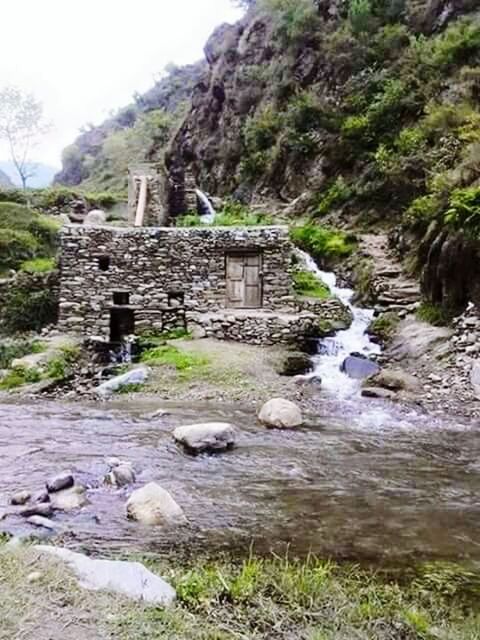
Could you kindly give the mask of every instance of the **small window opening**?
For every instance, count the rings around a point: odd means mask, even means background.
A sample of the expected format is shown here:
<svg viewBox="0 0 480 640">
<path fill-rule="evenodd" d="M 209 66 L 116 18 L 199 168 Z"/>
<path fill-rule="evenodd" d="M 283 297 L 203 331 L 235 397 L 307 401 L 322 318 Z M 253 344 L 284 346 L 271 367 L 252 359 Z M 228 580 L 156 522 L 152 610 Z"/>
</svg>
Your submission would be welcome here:
<svg viewBox="0 0 480 640">
<path fill-rule="evenodd" d="M 124 306 L 129 305 L 129 298 L 130 294 L 127 292 L 114 292 L 113 295 L 113 301 L 115 305 L 117 305 Z"/>
<path fill-rule="evenodd" d="M 176 307 L 180 306 L 184 304 L 185 294 L 182 292 L 174 291 L 172 292 L 168 292 L 168 306 L 172 307 Z"/>
<path fill-rule="evenodd" d="M 108 271 L 110 267 L 110 257 L 108 256 L 101 256 L 99 257 L 98 258 L 98 265 L 100 270 L 104 271 Z"/>
</svg>

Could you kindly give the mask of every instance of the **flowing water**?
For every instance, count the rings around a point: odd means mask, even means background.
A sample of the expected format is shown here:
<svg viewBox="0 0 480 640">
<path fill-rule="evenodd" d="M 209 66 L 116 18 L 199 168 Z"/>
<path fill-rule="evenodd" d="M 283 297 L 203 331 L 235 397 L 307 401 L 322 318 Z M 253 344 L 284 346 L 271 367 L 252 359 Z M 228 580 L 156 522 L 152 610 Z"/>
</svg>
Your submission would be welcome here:
<svg viewBox="0 0 480 640">
<path fill-rule="evenodd" d="M 208 197 L 207 197 L 205 193 L 198 189 L 196 189 L 195 192 L 197 197 L 200 204 L 200 209 L 202 213 L 200 217 L 203 224 L 212 224 L 215 220 L 216 216 L 216 212 Z"/>
<path fill-rule="evenodd" d="M 435 422 L 429 417 L 372 407 L 364 414 L 352 400 L 343 402 L 343 415 L 310 416 L 308 426 L 292 432 L 270 431 L 258 425 L 252 411 L 233 406 L 222 410 L 207 406 L 171 407 L 171 415 L 155 419 L 145 415 L 159 405 L 85 406 L 50 403 L 0 404 L 0 445 L 2 453 L 0 476 L 0 509 L 7 508 L 8 496 L 18 488 L 41 489 L 49 475 L 71 468 L 78 480 L 88 486 L 89 505 L 79 514 L 56 516 L 70 533 L 66 534 L 66 544 L 97 550 L 161 551 L 176 545 L 213 552 L 223 548 L 246 548 L 252 541 L 258 552 L 289 547 L 296 553 L 314 552 L 342 557 L 390 562 L 430 557 L 480 557 L 480 442 L 475 426 Z M 123 508 L 129 491 L 103 487 L 107 456 L 116 456 L 132 461 L 137 472 L 137 486 L 155 480 L 169 490 L 185 510 L 190 526 L 171 532 L 126 521 Z M 180 424 L 229 419 L 241 429 L 237 449 L 219 456 L 188 457 L 172 442 L 171 431 Z M 1 523 L 4 529 L 18 534 L 26 530 L 20 518 L 10 517 Z"/>
<path fill-rule="evenodd" d="M 328 393 L 333 394 L 339 398 L 347 398 L 358 393 L 360 385 L 359 381 L 350 378 L 341 371 L 341 366 L 346 357 L 353 353 L 359 353 L 367 357 L 378 355 L 381 347 L 371 341 L 366 331 L 373 318 L 374 313 L 373 309 L 366 309 L 355 306 L 352 302 L 354 295 L 354 290 L 338 286 L 335 274 L 320 270 L 311 256 L 303 251 L 297 250 L 300 258 L 304 263 L 307 269 L 312 273 L 330 289 L 331 293 L 350 309 L 354 320 L 348 329 L 337 332 L 335 336 L 322 339 L 319 343 L 319 352 L 315 359 L 315 369 L 312 375 L 322 378 L 322 388 Z"/>
</svg>

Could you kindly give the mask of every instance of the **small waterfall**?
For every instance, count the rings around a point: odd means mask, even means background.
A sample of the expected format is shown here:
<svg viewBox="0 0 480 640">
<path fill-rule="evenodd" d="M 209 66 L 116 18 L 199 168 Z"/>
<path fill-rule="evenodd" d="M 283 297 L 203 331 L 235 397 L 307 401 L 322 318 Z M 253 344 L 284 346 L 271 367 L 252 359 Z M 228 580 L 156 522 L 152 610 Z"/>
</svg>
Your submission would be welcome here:
<svg viewBox="0 0 480 640">
<path fill-rule="evenodd" d="M 325 338 L 319 341 L 318 355 L 314 357 L 315 363 L 315 369 L 311 376 L 320 376 L 322 380 L 322 387 L 337 396 L 348 397 L 357 393 L 361 383 L 357 380 L 351 379 L 340 370 L 341 364 L 352 353 L 360 353 L 366 356 L 378 355 L 381 351 L 379 345 L 372 342 L 366 332 L 374 314 L 373 309 L 366 309 L 355 306 L 352 302 L 354 291 L 350 289 L 337 286 L 337 279 L 334 273 L 320 270 L 311 256 L 303 251 L 297 250 L 298 255 L 308 270 L 329 287 L 331 293 L 351 310 L 353 317 L 353 322 L 348 329 L 337 332 L 334 337 Z"/>
<path fill-rule="evenodd" d="M 206 194 L 199 189 L 195 189 L 195 192 L 200 204 L 200 208 L 202 212 L 201 217 L 202 223 L 207 224 L 211 224 L 215 221 L 216 213 L 214 208 Z"/>
<path fill-rule="evenodd" d="M 112 363 L 121 364 L 128 364 L 132 363 L 132 357 L 133 345 L 137 338 L 133 335 L 129 335 L 124 338 L 120 346 L 117 350 L 110 352 L 110 359 Z"/>
</svg>

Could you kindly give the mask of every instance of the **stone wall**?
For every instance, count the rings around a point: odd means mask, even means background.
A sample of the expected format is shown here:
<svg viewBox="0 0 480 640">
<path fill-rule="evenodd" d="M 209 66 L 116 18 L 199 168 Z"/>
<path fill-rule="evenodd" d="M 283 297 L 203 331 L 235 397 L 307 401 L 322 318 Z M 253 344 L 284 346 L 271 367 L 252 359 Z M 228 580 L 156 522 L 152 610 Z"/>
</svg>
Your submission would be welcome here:
<svg viewBox="0 0 480 640">
<path fill-rule="evenodd" d="M 263 258 L 263 308 L 294 313 L 296 309 L 290 274 L 291 248 L 287 227 L 261 227 L 239 228 L 216 227 L 200 228 L 138 228 L 84 227 L 69 225 L 61 231 L 61 277 L 59 319 L 61 329 L 91 336 L 97 335 L 107 339 L 110 334 L 110 314 L 112 309 L 123 308 L 135 314 L 135 331 L 150 330 L 162 330 L 184 324 L 187 313 L 205 313 L 221 311 L 226 305 L 226 254 L 237 251 L 261 251 Z M 118 305 L 114 301 L 114 293 L 117 297 Z"/>
</svg>

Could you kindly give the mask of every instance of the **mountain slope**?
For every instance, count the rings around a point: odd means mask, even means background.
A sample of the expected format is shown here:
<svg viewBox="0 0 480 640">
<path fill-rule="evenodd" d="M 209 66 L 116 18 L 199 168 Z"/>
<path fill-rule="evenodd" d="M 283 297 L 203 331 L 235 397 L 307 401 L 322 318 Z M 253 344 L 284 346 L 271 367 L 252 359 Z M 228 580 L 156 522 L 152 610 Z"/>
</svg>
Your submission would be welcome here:
<svg viewBox="0 0 480 640">
<path fill-rule="evenodd" d="M 129 164 L 146 160 L 160 160 L 162 156 L 161 150 L 168 140 L 174 128 L 179 122 L 187 107 L 193 88 L 205 70 L 204 61 L 183 67 L 170 67 L 166 76 L 157 82 L 150 90 L 143 94 L 135 94 L 133 103 L 121 109 L 113 116 L 98 126 L 89 125 L 77 138 L 73 144 L 64 150 L 62 158 L 62 169 L 55 177 L 55 183 L 69 186 L 83 186 L 95 190 L 111 189 L 124 190 L 127 182 L 127 169 Z"/>
</svg>

